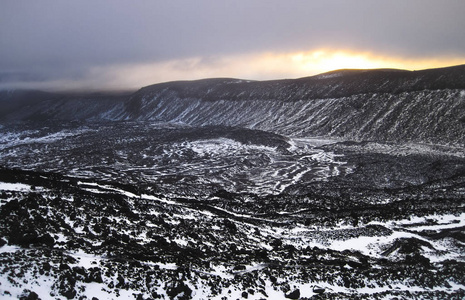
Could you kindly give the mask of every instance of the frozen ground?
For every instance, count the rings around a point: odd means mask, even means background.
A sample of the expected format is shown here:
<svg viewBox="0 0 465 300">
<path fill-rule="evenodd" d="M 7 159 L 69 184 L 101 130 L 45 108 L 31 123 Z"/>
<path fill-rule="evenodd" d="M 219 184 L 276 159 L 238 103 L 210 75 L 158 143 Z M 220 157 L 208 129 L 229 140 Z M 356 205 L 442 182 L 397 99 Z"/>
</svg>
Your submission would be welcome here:
<svg viewBox="0 0 465 300">
<path fill-rule="evenodd" d="M 299 298 L 426 299 L 465 298 L 465 157 L 461 149 L 448 146 L 345 141 L 320 138 L 290 138 L 261 131 L 223 127 L 194 128 L 183 125 L 120 123 L 105 126 L 79 125 L 31 130 L 17 127 L 3 127 L 0 144 L 0 298 L 38 297 L 44 299 L 158 299 L 295 299 Z"/>
<path fill-rule="evenodd" d="M 129 123 L 119 129 L 112 126 L 100 128 L 79 127 L 74 129 L 60 128 L 45 130 L 4 130 L 0 151 L 0 164 L 10 168 L 23 168 L 57 172 L 84 178 L 104 178 L 136 183 L 141 181 L 157 184 L 166 192 L 170 189 L 195 193 L 210 193 L 219 189 L 225 189 L 232 192 L 240 192 L 260 194 L 278 194 L 298 182 L 326 181 L 329 177 L 352 172 L 341 156 L 317 147 L 335 141 L 316 139 L 289 139 L 259 131 L 234 129 L 231 135 L 228 128 L 212 127 L 200 129 L 156 126 Z"/>
</svg>

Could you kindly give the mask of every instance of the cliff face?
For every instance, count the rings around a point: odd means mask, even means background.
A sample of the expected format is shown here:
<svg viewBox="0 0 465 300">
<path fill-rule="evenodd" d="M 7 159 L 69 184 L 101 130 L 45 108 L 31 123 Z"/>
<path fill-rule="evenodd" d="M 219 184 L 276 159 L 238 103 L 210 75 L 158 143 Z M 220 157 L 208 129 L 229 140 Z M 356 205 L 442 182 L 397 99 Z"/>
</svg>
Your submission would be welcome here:
<svg viewBox="0 0 465 300">
<path fill-rule="evenodd" d="M 126 102 L 124 110 L 112 117 L 116 119 L 123 118 L 169 122 L 180 122 L 197 126 L 216 125 L 237 126 L 271 131 L 287 135 L 306 136 L 328 136 L 359 140 L 406 141 L 445 143 L 463 143 L 465 134 L 465 66 L 414 72 L 396 70 L 380 70 L 366 71 L 348 70 L 332 72 L 312 77 L 293 80 L 258 82 L 224 79 L 168 83 L 146 87 L 137 92 Z"/>
<path fill-rule="evenodd" d="M 345 97 L 295 101 L 289 102 L 278 100 L 270 101 L 258 100 L 238 101 L 230 100 L 206 101 L 199 99 L 181 99 L 174 95 L 161 97 L 148 97 L 141 100 L 140 111 L 145 113 L 134 115 L 135 119 L 169 122 L 179 122 L 197 126 L 216 125 L 238 126 L 276 132 L 281 134 L 297 136 L 328 136 L 359 140 L 417 141 L 447 143 L 461 143 L 465 134 L 465 123 L 463 117 L 465 110 L 465 92 L 460 90 L 440 90 L 407 92 L 397 94 L 362 94 Z"/>
<path fill-rule="evenodd" d="M 0 115 L 3 121 L 32 120 L 66 120 L 120 121 L 125 120 L 175 122 L 196 126 L 223 125 L 265 130 L 292 136 L 327 136 L 358 140 L 404 141 L 463 144 L 465 132 L 465 66 L 412 72 L 399 70 L 348 70 L 336 71 L 302 79 L 257 82 L 232 79 L 209 79 L 196 81 L 170 82 L 146 87 L 129 96 L 59 96 L 53 95 L 47 97 L 42 94 L 35 102 L 33 93 L 21 101 L 26 104 L 11 107 Z M 2 102 L 6 103 L 12 100 L 4 95 Z"/>
</svg>

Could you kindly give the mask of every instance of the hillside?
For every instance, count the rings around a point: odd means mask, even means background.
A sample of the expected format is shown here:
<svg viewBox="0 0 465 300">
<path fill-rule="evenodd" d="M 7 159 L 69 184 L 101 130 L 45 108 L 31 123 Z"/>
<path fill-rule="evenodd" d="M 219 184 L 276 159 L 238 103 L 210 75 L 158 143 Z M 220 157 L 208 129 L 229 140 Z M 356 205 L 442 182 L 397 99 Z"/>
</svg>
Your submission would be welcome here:
<svg viewBox="0 0 465 300">
<path fill-rule="evenodd" d="M 140 121 L 181 123 L 196 126 L 221 125 L 263 130 L 298 137 L 321 136 L 354 140 L 405 141 L 447 144 L 463 144 L 465 133 L 465 65 L 453 67 L 418 71 L 410 71 L 386 69 L 374 70 L 341 70 L 299 79 L 266 81 L 250 81 L 226 78 L 171 82 L 148 86 L 130 95 L 122 94 L 61 95 L 32 92 L 0 93 L 3 108 L 0 114 L 0 122 L 61 120 L 66 121 L 80 120 L 103 121 Z"/>
</svg>

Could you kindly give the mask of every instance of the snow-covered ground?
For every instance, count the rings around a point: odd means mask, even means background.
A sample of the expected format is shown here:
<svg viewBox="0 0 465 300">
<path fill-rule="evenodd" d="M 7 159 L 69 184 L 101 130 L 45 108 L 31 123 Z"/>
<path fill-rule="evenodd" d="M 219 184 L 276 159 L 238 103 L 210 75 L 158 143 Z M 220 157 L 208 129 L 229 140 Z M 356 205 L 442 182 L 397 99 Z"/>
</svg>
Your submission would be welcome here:
<svg viewBox="0 0 465 300">
<path fill-rule="evenodd" d="M 285 299 L 291 295 L 309 298 L 320 293 L 339 300 L 354 296 L 367 299 L 380 299 L 393 297 L 434 298 L 461 297 L 465 292 L 465 262 L 463 232 L 465 225 L 463 174 L 464 155 L 457 146 L 448 146 L 370 142 L 348 142 L 333 139 L 285 137 L 258 131 L 208 128 L 200 129 L 170 124 L 130 125 L 112 128 L 42 131 L 3 136 L 0 160 L 0 298 L 15 299 L 34 291 L 42 299 L 90 298 L 106 299 L 151 298 L 180 299 L 184 296 L 193 299 Z"/>
</svg>

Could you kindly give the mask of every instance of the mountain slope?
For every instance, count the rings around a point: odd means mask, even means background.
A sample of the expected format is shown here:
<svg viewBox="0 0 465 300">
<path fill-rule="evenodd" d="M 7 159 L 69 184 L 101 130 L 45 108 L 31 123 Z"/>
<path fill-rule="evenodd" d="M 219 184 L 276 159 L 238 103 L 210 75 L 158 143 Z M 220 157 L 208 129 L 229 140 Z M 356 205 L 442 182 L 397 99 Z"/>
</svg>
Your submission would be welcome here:
<svg viewBox="0 0 465 300">
<path fill-rule="evenodd" d="M 0 123 L 7 123 L 29 122 L 60 121 L 91 120 L 102 120 L 106 113 L 118 108 L 122 108 L 123 103 L 128 99 L 128 93 L 96 93 L 88 94 L 84 93 L 80 94 L 75 93 L 69 94 L 58 94 L 32 90 L 14 90 L 12 91 L 0 91 L 0 101 L 1 105 L 0 114 Z"/>
<path fill-rule="evenodd" d="M 287 135 L 306 136 L 328 136 L 349 139 L 429 142 L 440 143 L 463 143 L 465 134 L 465 66 L 414 72 L 396 70 L 349 70 L 337 71 L 302 79 L 259 82 L 247 82 L 230 79 L 221 79 L 186 82 L 178 82 L 155 85 L 144 88 L 132 95 L 121 114 L 113 117 L 117 119 L 123 118 L 169 122 L 181 122 L 197 126 L 216 125 L 238 126 L 271 131 Z"/>
<path fill-rule="evenodd" d="M 270 100 L 291 101 L 346 97 L 359 94 L 387 93 L 396 94 L 413 91 L 447 89 L 460 89 L 465 88 L 465 65 L 452 67 L 417 71 L 412 71 L 389 69 L 361 70 L 338 70 L 314 76 L 297 79 L 287 80 L 257 81 L 248 81 L 233 79 L 210 79 L 194 81 L 182 81 L 151 85 L 142 89 L 132 97 L 134 102 L 142 95 L 171 95 L 175 94 L 182 99 L 191 99 L 198 98 L 209 101 L 224 100 L 239 100 L 246 101 L 251 99 L 262 100 Z"/>
<path fill-rule="evenodd" d="M 145 120 L 186 123 L 197 126 L 216 125 L 238 126 L 271 131 L 286 135 L 307 136 L 328 136 L 359 140 L 417 141 L 445 143 L 449 142 L 460 143 L 465 135 L 465 124 L 462 119 L 465 108 L 465 92 L 457 90 L 409 92 L 396 95 L 388 94 L 366 94 L 347 97 L 319 99 L 308 101 L 302 100 L 293 102 L 252 100 L 239 102 L 228 100 L 210 102 L 199 99 L 181 99 L 174 97 L 149 98 L 141 103 L 140 110 L 146 113 L 137 114 L 137 120 Z"/>
<path fill-rule="evenodd" d="M 463 144 L 465 133 L 465 65 L 453 67 L 418 71 L 410 71 L 386 69 L 376 70 L 341 70 L 310 77 L 291 80 L 252 81 L 224 78 L 162 83 L 143 88 L 131 95 L 79 96 L 62 96 L 52 95 L 32 101 L 33 95 L 23 101 L 27 106 L 16 106 L 0 113 L 0 120 L 4 122 L 23 120 L 71 120 L 118 121 L 125 120 L 175 122 L 196 126 L 219 125 L 242 127 L 264 130 L 292 136 L 326 136 L 359 140 L 404 141 Z"/>
</svg>

